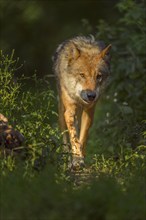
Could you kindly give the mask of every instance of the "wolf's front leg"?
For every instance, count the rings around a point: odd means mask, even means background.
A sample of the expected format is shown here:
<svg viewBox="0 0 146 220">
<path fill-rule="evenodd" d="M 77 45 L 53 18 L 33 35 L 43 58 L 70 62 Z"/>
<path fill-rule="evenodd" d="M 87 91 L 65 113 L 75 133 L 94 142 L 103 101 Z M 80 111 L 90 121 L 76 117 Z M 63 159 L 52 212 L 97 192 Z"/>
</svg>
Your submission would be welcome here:
<svg viewBox="0 0 146 220">
<path fill-rule="evenodd" d="M 83 153 L 82 146 L 77 136 L 77 132 L 75 126 L 75 120 L 76 110 L 76 106 L 72 105 L 66 109 L 64 116 L 65 114 L 65 118 L 68 129 L 70 135 L 70 139 L 72 151 L 72 157 L 71 168 L 76 169 L 77 169 L 84 166 L 84 158 Z"/>
<path fill-rule="evenodd" d="M 83 148 L 83 154 L 85 157 L 85 151 L 86 143 L 88 135 L 89 129 L 91 126 L 93 121 L 95 106 L 93 106 L 93 107 L 89 109 L 83 110 L 81 122 L 80 138 L 79 139 L 81 144 Z"/>
<path fill-rule="evenodd" d="M 70 104 L 72 105 L 69 105 L 65 111 L 64 115 L 65 117 L 66 124 L 69 132 L 71 145 L 72 147 L 72 154 L 78 156 L 78 157 L 82 157 L 83 156 L 82 153 L 82 147 L 78 139 L 77 134 L 76 128 L 75 125 L 75 120 L 76 110 L 76 106 L 74 104 Z"/>
<path fill-rule="evenodd" d="M 77 129 L 75 125 L 77 110 L 78 107 L 71 98 L 65 90 L 63 91 L 62 92 L 62 99 L 64 107 L 64 116 L 67 127 L 69 133 L 71 146 L 72 158 L 72 166 L 75 167 L 79 165 L 79 166 L 84 163 L 83 159 L 82 146 L 80 142 L 79 141 Z"/>
</svg>

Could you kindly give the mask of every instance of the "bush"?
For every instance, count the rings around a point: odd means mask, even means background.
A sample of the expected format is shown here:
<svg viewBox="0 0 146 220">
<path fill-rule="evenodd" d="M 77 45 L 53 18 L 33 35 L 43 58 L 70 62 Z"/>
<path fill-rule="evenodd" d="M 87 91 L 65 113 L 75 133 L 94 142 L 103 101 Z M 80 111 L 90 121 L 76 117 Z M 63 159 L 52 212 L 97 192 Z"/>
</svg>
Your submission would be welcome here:
<svg viewBox="0 0 146 220">
<path fill-rule="evenodd" d="M 112 152 L 121 150 L 121 148 L 130 147 L 135 148 L 140 145 L 145 145 L 145 140 L 143 135 L 146 130 L 146 123 L 145 125 L 146 113 L 145 108 L 146 104 L 145 100 L 146 88 L 145 84 L 146 80 L 146 70 L 145 66 L 146 60 L 146 52 L 145 48 L 146 42 L 145 11 L 144 1 L 137 2 L 132 0 L 124 1 L 118 2 L 117 7 L 120 12 L 120 18 L 115 24 L 109 24 L 102 20 L 98 23 L 96 38 L 112 44 L 111 75 L 110 82 L 104 98 L 101 103 L 98 104 L 97 111 L 97 122 L 93 129 L 93 137 L 96 137 L 97 145 L 105 148 Z M 99 141 L 98 135 L 101 139 Z"/>
<path fill-rule="evenodd" d="M 2 107 L 1 113 L 3 113 L 9 119 L 9 123 L 23 134 L 25 138 L 25 143 L 19 148 L 15 149 L 10 153 L 13 154 L 19 152 L 25 153 L 27 156 L 26 167 L 27 169 L 34 166 L 39 169 L 46 161 L 49 154 L 49 159 L 55 162 L 56 160 L 56 152 L 59 151 L 61 145 L 59 132 L 57 126 L 51 122 L 56 116 L 53 110 L 54 95 L 53 91 L 49 89 L 49 85 L 45 80 L 41 80 L 37 79 L 35 75 L 31 78 L 27 78 L 23 77 L 17 80 L 14 76 L 14 72 L 18 69 L 17 64 L 18 60 L 14 60 L 14 50 L 10 56 L 4 56 L 1 51 L 0 76 L 0 104 Z M 24 90 L 25 84 L 31 83 L 31 87 L 27 86 L 27 90 Z M 2 167 L 5 165 L 2 163 Z M 10 159 L 11 157 L 5 158 Z"/>
</svg>

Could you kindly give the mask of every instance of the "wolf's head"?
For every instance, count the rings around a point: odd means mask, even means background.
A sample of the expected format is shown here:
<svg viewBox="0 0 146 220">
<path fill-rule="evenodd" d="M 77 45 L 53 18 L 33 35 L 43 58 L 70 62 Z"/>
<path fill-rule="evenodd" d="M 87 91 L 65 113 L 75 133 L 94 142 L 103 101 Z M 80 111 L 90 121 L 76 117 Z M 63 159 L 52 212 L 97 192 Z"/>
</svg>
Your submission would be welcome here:
<svg viewBox="0 0 146 220">
<path fill-rule="evenodd" d="M 81 104 L 89 105 L 95 102 L 98 98 L 100 94 L 101 89 L 107 78 L 110 72 L 110 61 L 109 52 L 112 45 L 105 47 L 104 43 L 96 42 L 93 37 L 89 38 L 83 37 L 78 37 L 70 40 L 61 45 L 58 50 L 58 55 L 59 59 L 57 63 L 59 63 L 58 70 L 58 75 L 62 74 L 61 75 L 61 80 L 69 94 L 73 99 L 80 100 Z"/>
<path fill-rule="evenodd" d="M 90 104 L 94 102 L 98 99 L 100 92 L 100 91 L 108 76 L 110 71 L 110 66 L 109 51 L 111 47 L 111 44 L 106 47 L 103 46 L 101 47 L 97 44 L 79 39 L 78 40 L 72 42 L 72 43 L 68 49 L 68 77 L 72 77 L 72 84 L 73 82 L 76 95 L 82 102 L 86 104 Z"/>
</svg>

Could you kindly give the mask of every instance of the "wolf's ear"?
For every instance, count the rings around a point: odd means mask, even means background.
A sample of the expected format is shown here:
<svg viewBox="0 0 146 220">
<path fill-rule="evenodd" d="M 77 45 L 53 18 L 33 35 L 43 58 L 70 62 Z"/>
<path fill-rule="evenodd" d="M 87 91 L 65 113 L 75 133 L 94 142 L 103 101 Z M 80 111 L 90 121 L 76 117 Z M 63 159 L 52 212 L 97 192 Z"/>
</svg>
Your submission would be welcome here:
<svg viewBox="0 0 146 220">
<path fill-rule="evenodd" d="M 111 48 L 111 44 L 109 44 L 106 48 L 101 51 L 99 55 L 100 58 L 104 59 L 105 56 L 108 55 L 109 52 Z"/>
<path fill-rule="evenodd" d="M 76 60 L 80 55 L 80 51 L 77 46 L 76 44 L 72 43 L 72 44 L 69 49 L 68 54 L 68 55 L 71 61 L 72 60 Z"/>
</svg>

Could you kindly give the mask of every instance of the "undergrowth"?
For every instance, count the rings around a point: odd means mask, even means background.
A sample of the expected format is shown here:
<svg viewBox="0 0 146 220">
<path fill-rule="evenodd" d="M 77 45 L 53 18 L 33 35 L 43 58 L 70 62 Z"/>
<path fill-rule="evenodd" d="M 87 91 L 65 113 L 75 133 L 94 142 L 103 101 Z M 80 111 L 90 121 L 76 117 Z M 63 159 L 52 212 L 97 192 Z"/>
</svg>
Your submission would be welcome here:
<svg viewBox="0 0 146 220">
<path fill-rule="evenodd" d="M 14 72 L 19 68 L 17 64 L 17 60 L 13 59 L 14 54 L 14 50 L 10 56 L 4 56 L 1 51 L 0 84 L 0 105 L 1 107 L 0 112 L 5 115 L 8 119 L 11 126 L 15 129 L 21 132 L 25 136 L 25 141 L 22 146 L 15 148 L 7 155 L 7 149 L 1 152 L 1 157 L 4 157 L 1 164 L 2 171 L 5 172 L 7 168 L 11 170 L 17 166 L 13 165 L 16 163 L 16 158 L 21 156 L 23 158 L 24 168 L 30 170 L 33 166 L 36 169 L 41 169 L 44 165 L 48 159 L 53 162 L 57 160 L 57 153 L 60 149 L 60 135 L 57 127 L 55 123 L 50 124 L 52 120 L 58 121 L 56 119 L 57 112 L 56 114 L 53 110 L 54 94 L 52 90 L 49 89 L 49 85 L 45 80 L 37 79 L 35 75 L 27 79 L 23 76 L 19 79 L 14 78 Z M 31 87 L 25 86 L 29 83 Z"/>
<path fill-rule="evenodd" d="M 136 220 L 143 220 L 145 215 L 145 201 L 144 197 L 145 183 L 145 146 L 142 145 L 133 150 L 124 148 L 117 154 L 104 154 L 99 151 L 89 152 L 90 156 L 86 160 L 86 168 L 77 172 L 69 172 L 67 165 L 67 158 L 62 152 L 62 145 L 61 136 L 58 130 L 57 121 L 57 114 L 53 109 L 55 100 L 53 91 L 49 89 L 48 83 L 44 80 L 37 79 L 35 75 L 30 78 L 23 77 L 16 79 L 14 73 L 18 67 L 16 66 L 17 60 L 14 59 L 14 53 L 10 56 L 4 56 L 1 51 L 0 76 L 0 112 L 8 118 L 10 124 L 24 135 L 25 141 L 22 146 L 12 149 L 1 149 L 0 154 L 1 180 L 1 197 L 0 199 L 1 219 L 5 220 L 14 219 L 45 219 L 49 220 L 68 219 L 105 219 L 114 220 L 116 219 L 127 220 L 131 219 Z M 34 85 L 30 88 L 28 84 Z M 27 90 L 25 89 L 27 84 Z"/>
</svg>

